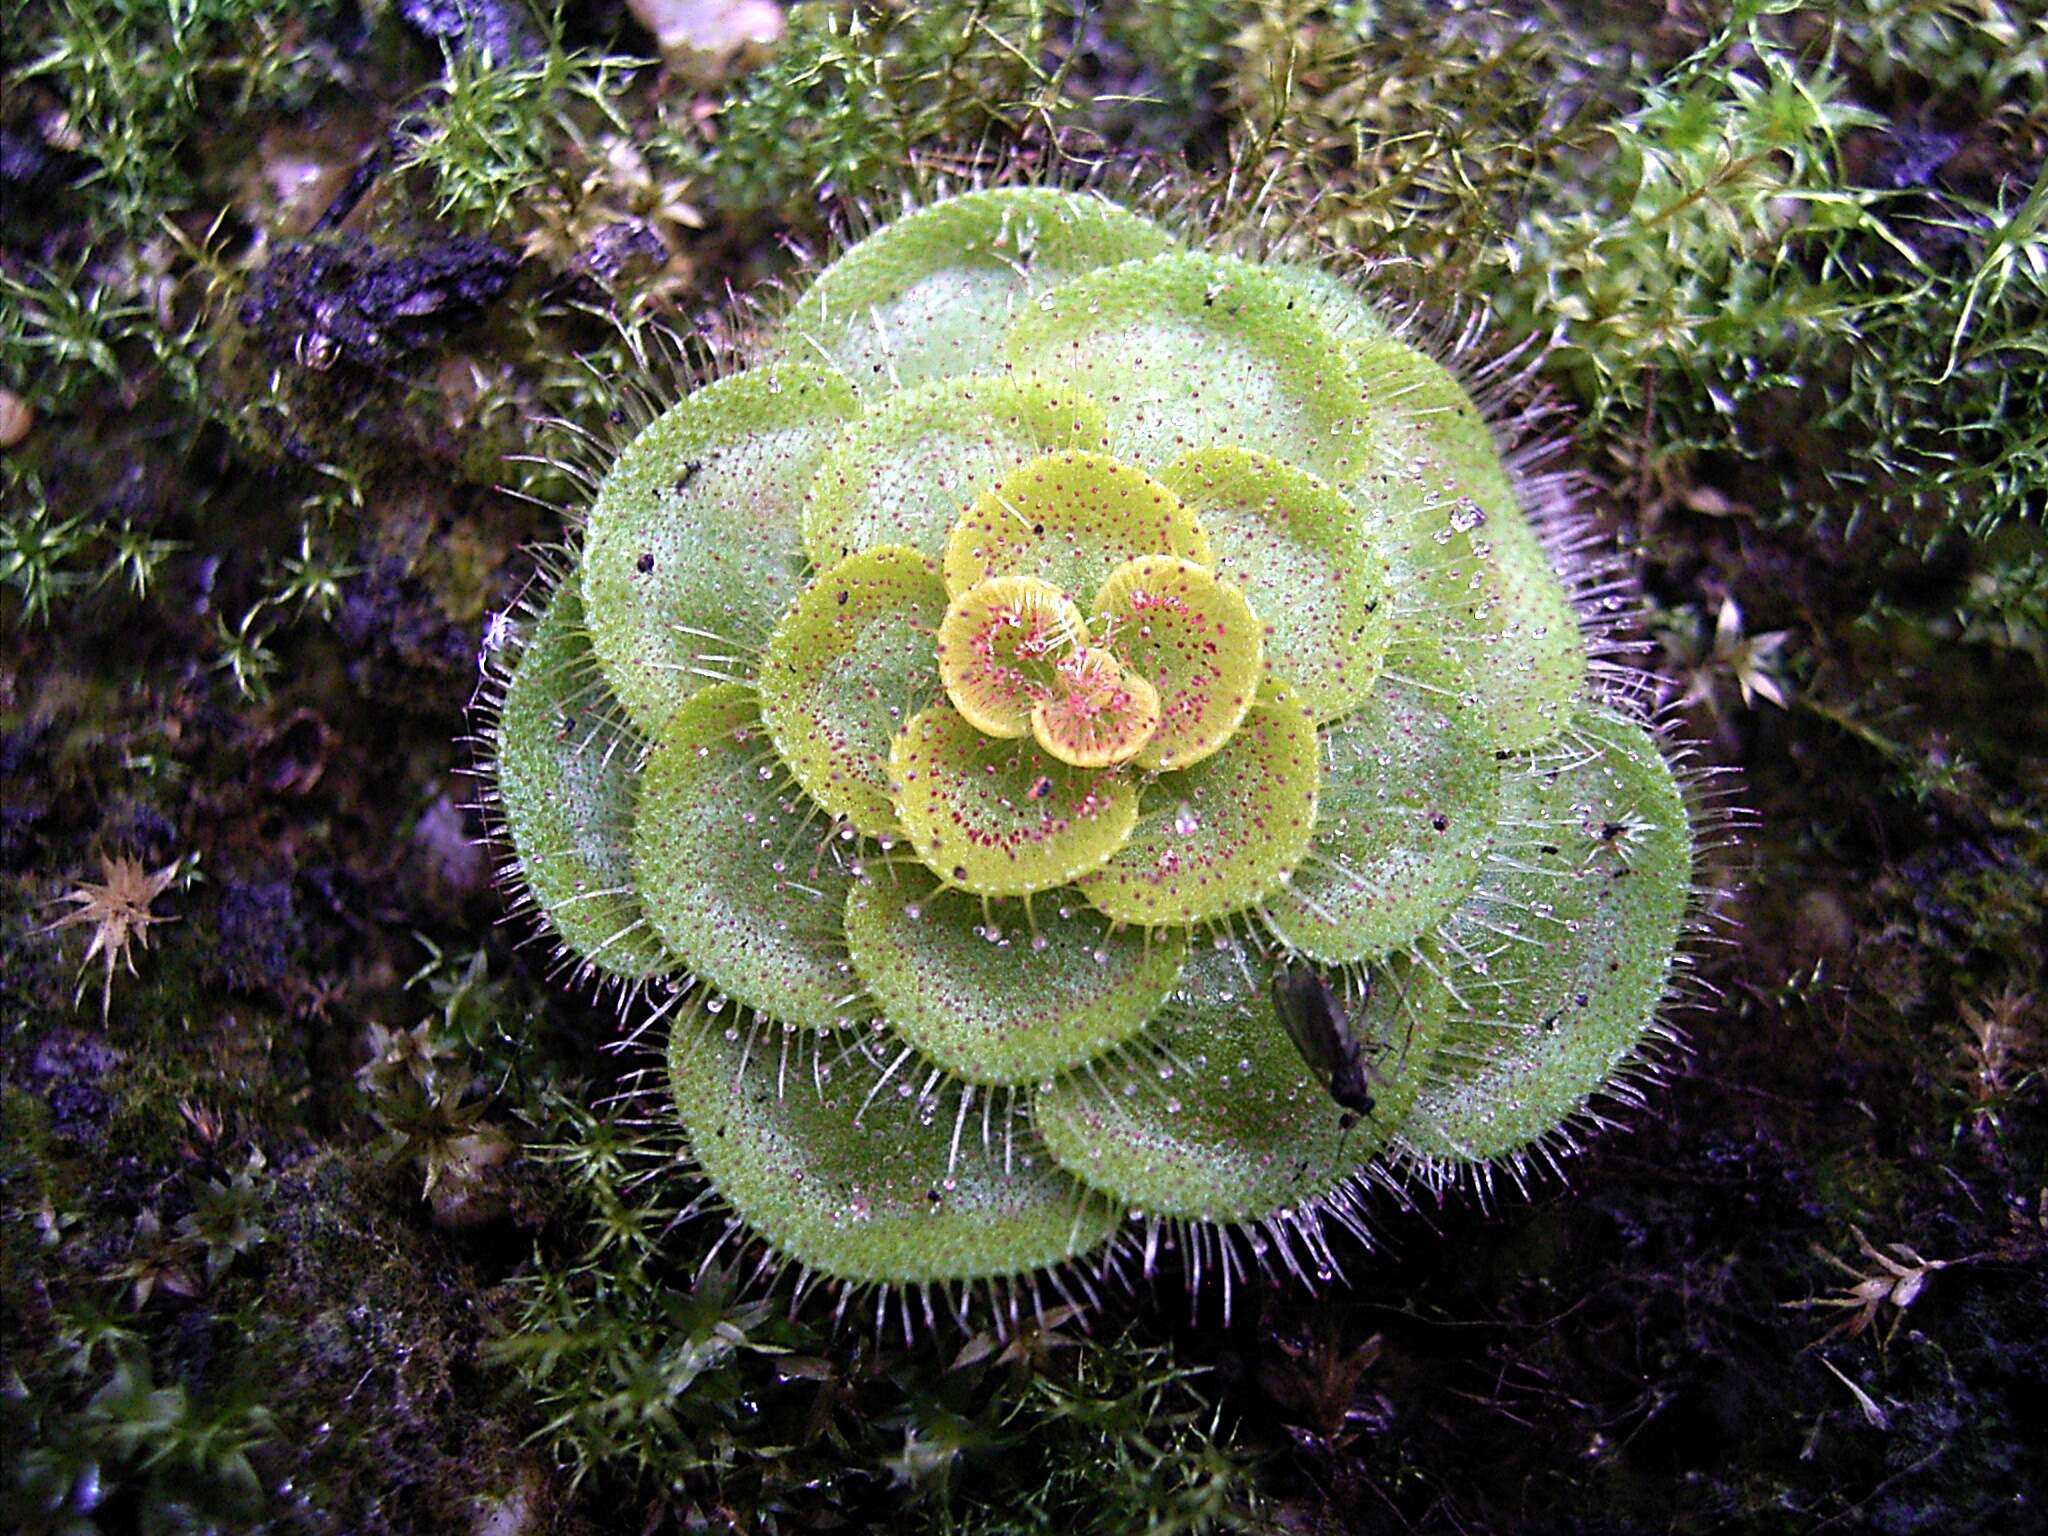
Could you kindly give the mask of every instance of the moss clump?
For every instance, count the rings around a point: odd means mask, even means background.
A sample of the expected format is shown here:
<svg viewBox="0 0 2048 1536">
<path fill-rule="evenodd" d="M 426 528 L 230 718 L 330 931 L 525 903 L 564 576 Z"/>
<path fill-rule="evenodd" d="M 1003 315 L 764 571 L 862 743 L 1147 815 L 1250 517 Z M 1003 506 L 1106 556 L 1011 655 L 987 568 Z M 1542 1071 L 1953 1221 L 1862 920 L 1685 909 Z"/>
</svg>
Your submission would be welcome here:
<svg viewBox="0 0 2048 1536">
<path fill-rule="evenodd" d="M 1447 1176 L 1552 1142 L 1652 1033 L 1692 887 L 1692 832 L 1682 794 L 1648 731 L 1603 691 L 1569 598 L 1474 406 L 1442 367 L 1386 333 L 1360 298 L 1322 272 L 1185 249 L 1164 227 L 1096 195 L 1039 188 L 976 192 L 935 203 L 875 232 L 821 272 L 754 365 L 685 397 L 634 438 L 596 488 L 580 558 L 546 602 L 496 725 L 496 779 L 519 887 L 585 967 L 682 989 L 668 1046 L 670 1084 L 699 1167 L 748 1229 L 806 1268 L 836 1280 L 910 1287 L 1024 1277 L 1102 1251 L 1126 1215 L 1283 1228 L 1321 1252 L 1324 1223 L 1377 1164 Z M 1268 1000 L 1269 978 L 1300 954 L 1330 966 L 1382 1088 L 1370 1119 L 1356 1125 Z"/>
</svg>

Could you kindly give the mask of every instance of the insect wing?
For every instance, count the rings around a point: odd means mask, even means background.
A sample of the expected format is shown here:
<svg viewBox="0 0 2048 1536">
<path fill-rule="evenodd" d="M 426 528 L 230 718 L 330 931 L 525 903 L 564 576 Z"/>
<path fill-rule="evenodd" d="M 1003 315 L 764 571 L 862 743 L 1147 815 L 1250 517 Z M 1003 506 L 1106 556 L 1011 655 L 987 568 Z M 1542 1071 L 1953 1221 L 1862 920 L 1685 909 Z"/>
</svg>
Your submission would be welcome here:
<svg viewBox="0 0 2048 1536">
<path fill-rule="evenodd" d="M 1278 968 L 1272 977 L 1271 990 L 1273 1005 L 1285 1031 L 1304 1061 L 1324 1080 L 1332 1080 L 1344 1069 L 1349 1026 L 1339 1002 L 1325 981 L 1308 966 L 1294 965 Z"/>
<path fill-rule="evenodd" d="M 1273 1003 L 1285 1030 L 1305 1062 L 1324 1080 L 1331 1097 L 1340 1107 L 1358 1114 L 1370 1114 L 1374 1104 L 1361 1051 L 1342 1003 L 1320 974 L 1302 964 L 1277 969 L 1272 982 Z"/>
</svg>

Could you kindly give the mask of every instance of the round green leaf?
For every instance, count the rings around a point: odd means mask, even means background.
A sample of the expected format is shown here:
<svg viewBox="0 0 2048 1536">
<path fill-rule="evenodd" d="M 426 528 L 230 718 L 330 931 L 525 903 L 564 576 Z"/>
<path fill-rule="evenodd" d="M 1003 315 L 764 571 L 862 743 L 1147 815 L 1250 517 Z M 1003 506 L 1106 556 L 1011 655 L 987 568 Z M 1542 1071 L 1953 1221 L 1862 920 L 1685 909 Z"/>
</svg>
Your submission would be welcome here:
<svg viewBox="0 0 2048 1536">
<path fill-rule="evenodd" d="M 1351 1027 L 1372 1066 L 1373 1111 L 1355 1119 L 1342 1110 L 1290 1040 L 1274 1011 L 1269 990 L 1271 966 L 1235 944 L 1194 950 L 1174 997 L 1134 1047 L 1055 1081 L 1035 1098 L 1034 1119 L 1052 1156 L 1076 1178 L 1147 1215 L 1225 1222 L 1255 1222 L 1326 1196 L 1383 1147 L 1407 1115 L 1434 1048 L 1447 998 L 1428 974 L 1401 961 L 1372 972 L 1369 998 L 1361 1004 L 1356 986 L 1344 988 Z"/>
<path fill-rule="evenodd" d="M 906 215 L 859 242 L 821 272 L 791 312 L 785 325 L 785 344 L 793 356 L 825 355 L 865 390 L 903 389 L 934 379 L 993 369 L 1005 322 L 1047 287 L 1092 269 L 1157 254 L 1173 247 L 1172 237 L 1147 219 L 1091 194 L 1048 188 L 998 188 L 961 195 Z"/>
<path fill-rule="evenodd" d="M 1354 343 L 1350 353 L 1372 407 L 1372 424 L 1383 462 L 1422 456 L 1488 511 L 1490 522 L 1525 523 L 1494 438 L 1479 409 L 1448 368 L 1418 349 L 1387 335 Z"/>
<path fill-rule="evenodd" d="M 1161 473 L 1160 480 L 1187 504 L 1209 536 L 1217 576 L 1239 588 L 1264 623 L 1266 667 L 1271 675 L 1288 682 L 1320 723 L 1337 718 L 1370 694 L 1389 638 L 1388 567 L 1367 538 L 1360 516 L 1347 497 L 1315 477 L 1266 457 L 1237 448 L 1202 449 L 1178 458 Z"/>
<path fill-rule="evenodd" d="M 1365 517 L 1369 539 L 1390 563 L 1395 604 L 1388 667 L 1404 671 L 1423 665 L 1459 674 L 1482 696 L 1500 748 L 1529 749 L 1557 736 L 1585 693 L 1587 662 L 1583 637 L 1570 598 L 1522 511 L 1485 423 L 1463 390 L 1442 366 L 1402 343 L 1386 338 L 1351 348 L 1372 409 L 1372 452 L 1360 475 L 1342 486 Z"/>
<path fill-rule="evenodd" d="M 853 1052 L 791 1064 L 782 1031 L 699 1011 L 678 1021 L 669 1040 L 669 1069 L 675 1100 L 701 1170 L 737 1215 L 781 1254 L 842 1281 L 918 1286 L 1024 1274 L 1079 1257 L 1113 1235 L 1122 1210 L 1059 1170 L 1020 1118 L 997 1113 L 984 1120 L 982 1095 L 951 1085 L 923 1093 L 931 1068 L 903 1061 L 876 1092 L 881 1071 Z"/>
<path fill-rule="evenodd" d="M 1106 863 L 1077 882 L 1091 903 L 1117 921 L 1150 926 L 1207 922 L 1250 907 L 1275 888 L 1308 849 L 1316 814 L 1318 747 L 1315 729 L 1307 714 L 1283 692 L 1254 707 L 1223 748 L 1188 770 L 1163 775 L 1147 787 L 1135 827 Z"/>
<path fill-rule="evenodd" d="M 747 688 L 723 683 L 699 692 L 676 711 L 649 756 L 643 775 L 633 846 L 636 880 L 649 918 L 663 942 L 704 983 L 773 1018 L 808 1028 L 831 1029 L 867 1013 L 845 951 L 842 918 L 850 876 L 837 841 L 827 837 L 816 808 L 787 778 Z"/>
<path fill-rule="evenodd" d="M 995 738 L 980 733 L 953 708 L 932 706 L 911 720 L 892 746 L 891 772 L 898 818 L 919 858 L 947 884 L 981 895 L 1023 895 L 1060 886 L 1102 863 L 1125 840 L 1136 817 L 1137 794 L 1128 781 L 1115 774 L 1073 767 L 1045 753 L 1033 741 Z"/>
<path fill-rule="evenodd" d="M 1142 554 L 1174 554 L 1201 566 L 1209 564 L 1210 550 L 1202 530 L 1179 500 L 1145 472 L 1097 452 L 1065 451 L 1044 456 L 1008 474 L 969 506 L 949 534 L 943 561 L 947 590 L 956 596 L 997 575 L 1027 575 L 1041 578 L 1071 596 L 1095 591 L 1115 567 Z"/>
<path fill-rule="evenodd" d="M 1461 1002 L 1448 1023 L 1437 1067 L 1401 1137 L 1411 1154 L 1435 1160 L 1478 1161 L 1513 1155 L 1555 1129 L 1580 1108 L 1640 1046 L 1654 1024 L 1682 924 L 1691 882 L 1690 830 L 1682 795 L 1653 741 L 1639 725 L 1602 712 L 1580 715 L 1558 744 L 1534 761 L 1512 761 L 1504 771 L 1501 825 L 1507 839 L 1484 867 L 1476 889 L 1423 951 Z"/>
<path fill-rule="evenodd" d="M 1276 457 L 1342 485 L 1355 475 L 1369 443 L 1359 390 L 1344 346 L 1321 327 L 1295 292 L 1256 265 L 1220 255 L 1173 254 L 1089 274 L 1051 290 L 1012 323 L 1005 344 L 1005 357 L 1017 368 L 1059 379 L 1097 401 L 1107 414 L 1109 450 L 1117 457 L 1155 470 L 1197 447 L 1234 446 Z"/>
<path fill-rule="evenodd" d="M 944 889 L 918 894 L 906 882 L 874 879 L 853 886 L 845 924 L 856 970 L 893 1029 L 925 1056 L 963 1080 L 987 1084 L 1026 1084 L 1088 1061 L 1141 1029 L 1173 987 L 1188 946 L 1184 930 L 1155 933 L 1113 926 L 1071 892 L 1051 893 L 1029 903 L 994 904 Z"/>
<path fill-rule="evenodd" d="M 851 389 L 839 375 L 813 365 L 782 363 L 727 377 L 684 398 L 641 432 L 624 450 L 598 487 L 586 532 L 582 577 L 589 629 L 609 683 L 642 734 L 655 737 L 684 699 L 711 682 L 746 677 L 755 655 L 802 585 L 805 566 L 799 519 L 802 496 L 839 423 L 858 409 Z"/>
<path fill-rule="evenodd" d="M 1353 714 L 1323 730 L 1323 764 L 1314 836 L 1306 857 L 1264 905 L 1268 923 L 1291 947 L 1324 962 L 1362 961 L 1407 944 L 1446 916 L 1472 886 L 1500 813 L 1500 770 L 1484 719 L 1469 701 L 1443 688 L 1383 676 L 1372 697 Z"/>
<path fill-rule="evenodd" d="M 572 576 L 553 593 L 509 679 L 495 732 L 497 788 L 506 830 L 531 899 L 566 945 L 587 963 L 612 976 L 637 980 L 671 969 L 676 964 L 656 940 L 635 893 L 629 853 L 640 745 L 629 732 L 591 652 L 578 584 Z"/>
<path fill-rule="evenodd" d="M 772 634 L 757 682 L 761 712 L 778 750 L 803 788 L 829 812 L 846 817 L 860 832 L 877 838 L 897 832 L 886 765 L 891 742 L 906 720 L 939 693 L 931 639 L 945 610 L 945 591 L 934 560 L 907 548 L 880 545 L 844 559 L 825 572 L 804 592 Z"/>
<path fill-rule="evenodd" d="M 1020 737 L 1030 732 L 1033 707 L 1059 689 L 1058 664 L 1087 647 L 1087 627 L 1076 605 L 1056 586 L 1035 576 L 1012 575 L 991 578 L 956 594 L 946 608 L 936 635 L 936 666 L 950 701 L 975 728 L 991 736 Z"/>
<path fill-rule="evenodd" d="M 1154 686 L 1105 649 L 1086 648 L 1060 661 L 1055 669 L 1059 684 L 1053 693 L 1034 704 L 1031 719 L 1032 737 L 1042 749 L 1063 762 L 1082 768 L 1106 768 L 1140 759 L 1162 724 L 1161 698 Z"/>
<path fill-rule="evenodd" d="M 820 566 L 876 544 L 899 544 L 938 558 L 954 524 L 974 499 L 1009 472 L 1051 451 L 1099 446 L 1105 429 L 1101 411 L 1084 397 L 1037 380 L 1008 375 L 973 375 L 941 380 L 887 397 L 870 415 L 847 425 L 816 471 L 803 506 L 804 539 L 812 561 Z"/>
<path fill-rule="evenodd" d="M 1129 560 L 1110 573 L 1096 596 L 1090 633 L 1157 690 L 1158 726 L 1136 751 L 1135 763 L 1147 769 L 1183 769 L 1195 765 L 1224 746 L 1254 703 L 1263 671 L 1263 627 L 1240 591 L 1202 566 L 1172 556 L 1156 555 Z"/>
</svg>

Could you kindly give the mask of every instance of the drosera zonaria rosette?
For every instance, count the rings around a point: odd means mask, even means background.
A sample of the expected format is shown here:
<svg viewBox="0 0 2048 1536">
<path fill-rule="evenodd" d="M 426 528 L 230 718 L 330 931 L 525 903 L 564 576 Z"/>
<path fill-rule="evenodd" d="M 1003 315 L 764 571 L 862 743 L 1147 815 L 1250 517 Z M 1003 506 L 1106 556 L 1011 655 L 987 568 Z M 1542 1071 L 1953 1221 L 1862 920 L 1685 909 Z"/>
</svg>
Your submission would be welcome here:
<svg viewBox="0 0 2048 1536">
<path fill-rule="evenodd" d="M 686 395 L 634 436 L 596 481 L 577 550 L 538 598 L 490 728 L 489 786 L 513 882 L 575 966 L 659 1002 L 667 1101 L 731 1234 L 812 1282 L 899 1296 L 1084 1294 L 1175 1246 L 1230 1278 L 1259 1263 L 1326 1276 L 1370 1186 L 1525 1178 L 1651 1067 L 1693 917 L 1704 813 L 1647 717 L 1613 631 L 1612 573 L 1582 569 L 1582 541 L 1550 482 L 1517 473 L 1471 395 L 1329 270 L 1211 252 L 1093 191 L 1008 187 L 945 198 L 885 225 L 824 267 L 748 365 Z M 1346 1114 L 1274 1015 L 1275 970 L 1310 964 L 1329 980 L 1372 1064 L 1371 1113 Z"/>
</svg>

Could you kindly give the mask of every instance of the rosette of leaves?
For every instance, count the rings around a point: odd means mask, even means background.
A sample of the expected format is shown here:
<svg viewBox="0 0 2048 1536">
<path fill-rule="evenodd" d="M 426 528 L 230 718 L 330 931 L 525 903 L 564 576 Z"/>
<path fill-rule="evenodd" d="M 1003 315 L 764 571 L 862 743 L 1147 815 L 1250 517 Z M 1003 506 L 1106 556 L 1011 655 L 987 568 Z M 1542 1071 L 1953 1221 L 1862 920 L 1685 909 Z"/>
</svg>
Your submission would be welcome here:
<svg viewBox="0 0 2048 1536">
<path fill-rule="evenodd" d="M 1324 1273 L 1368 1183 L 1410 1173 L 1436 1180 L 1547 1157 L 1644 1056 L 1687 917 L 1695 839 L 1685 797 L 1560 561 L 1560 514 L 1508 472 L 1486 419 L 1450 372 L 1388 329 L 1350 285 L 1320 268 L 1211 251 L 1096 193 L 1013 187 L 940 200 L 877 230 L 821 270 L 755 358 L 676 402 L 625 444 L 596 485 L 576 552 L 537 606 L 490 732 L 509 876 L 577 965 L 661 999 L 667 1088 L 696 1164 L 744 1240 L 845 1292 L 1068 1290 L 1175 1243 L 1229 1279 L 1250 1260 Z M 1313 966 L 1370 1078 L 1371 1111 L 1348 1113 L 1275 1010 L 1275 969 Z"/>
</svg>

